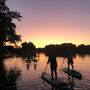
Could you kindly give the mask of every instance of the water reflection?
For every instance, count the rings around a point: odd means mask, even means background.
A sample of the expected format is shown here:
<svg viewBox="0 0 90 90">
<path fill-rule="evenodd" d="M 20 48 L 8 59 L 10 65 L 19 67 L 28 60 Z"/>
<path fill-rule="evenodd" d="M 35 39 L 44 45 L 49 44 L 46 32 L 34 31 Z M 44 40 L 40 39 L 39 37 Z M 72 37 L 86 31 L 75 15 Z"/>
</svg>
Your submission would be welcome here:
<svg viewBox="0 0 90 90">
<path fill-rule="evenodd" d="M 26 63 L 27 61 L 27 70 L 29 70 L 30 66 L 31 59 L 27 59 Z"/>
<path fill-rule="evenodd" d="M 3 90 L 17 90 L 17 83 L 16 83 L 19 78 L 21 75 L 21 70 L 17 69 L 16 67 L 12 68 L 11 67 L 8 71 L 7 68 L 5 68 L 3 61 L 3 59 L 0 59 L 0 90 L 2 89 Z"/>
<path fill-rule="evenodd" d="M 21 90 L 58 90 L 57 88 L 53 87 L 47 83 L 45 81 L 44 83 L 42 82 L 43 80 L 38 78 L 42 77 L 41 76 L 41 74 L 45 69 L 48 58 L 48 57 L 43 54 L 40 54 L 40 57 L 35 57 L 33 60 L 28 61 L 28 59 L 27 58 L 17 57 L 12 58 L 8 59 L 7 59 L 4 61 L 4 66 L 3 65 L 3 64 L 0 64 L 0 75 L 0 79 L 3 78 L 3 84 L 5 80 L 6 85 L 5 83 L 4 85 L 5 87 L 5 85 L 11 87 L 11 85 L 13 89 L 11 90 L 18 90 L 16 89 Z M 90 88 L 89 89 L 90 83 L 90 56 L 85 56 L 85 58 L 81 57 L 78 55 L 72 60 L 74 60 L 74 64 L 75 70 L 76 70 L 82 73 L 83 77 L 83 79 L 81 80 L 76 79 L 71 77 L 64 73 L 65 72 L 60 71 L 60 68 L 62 64 L 64 58 L 62 57 L 57 57 L 57 61 L 58 67 L 57 66 L 58 78 L 59 78 L 67 82 L 71 85 L 72 90 L 89 90 Z M 62 68 L 64 67 L 68 67 L 66 66 L 67 64 L 67 60 L 66 58 L 62 67 Z M 47 69 L 47 73 L 51 74 L 50 73 L 50 68 L 48 65 Z M 16 77 L 13 79 L 11 78 Z M 34 61 L 37 60 L 37 62 Z M 3 69 L 1 69 L 1 67 L 3 68 Z M 37 59 L 39 58 L 39 60 Z M 4 68 L 3 67 L 6 66 L 4 67 L 6 68 Z M 2 78 L 1 76 L 2 74 Z M 1 86 L 1 82 L 0 84 Z M 5 90 L 4 88 L 3 90 Z M 1 73 L 2 72 L 4 73 Z M 14 83 L 11 83 L 12 82 Z"/>
<path fill-rule="evenodd" d="M 19 70 L 15 67 L 16 68 L 12 68 L 7 72 L 6 76 L 8 84 L 8 89 L 11 90 L 17 90 L 17 83 L 16 83 L 19 78 L 21 75 L 21 70 Z"/>
<path fill-rule="evenodd" d="M 74 90 L 74 87 L 73 89 L 74 85 L 74 78 L 69 76 L 68 74 L 68 82 L 71 87 L 71 90 Z"/>
<path fill-rule="evenodd" d="M 30 58 L 26 60 L 27 66 L 27 70 L 31 69 L 30 68 L 30 64 L 31 64 L 31 66 L 33 61 L 34 70 L 36 71 L 37 66 L 37 62 L 40 61 L 35 58 Z"/>
<path fill-rule="evenodd" d="M 3 60 L 1 56 L 0 58 L 0 89 L 6 90 L 7 88 L 7 82 L 6 73 L 6 69 L 4 67 Z"/>
<path fill-rule="evenodd" d="M 52 90 L 57 90 L 57 88 L 53 86 L 52 85 Z"/>
<path fill-rule="evenodd" d="M 37 66 L 37 62 L 34 62 L 34 70 L 36 71 Z"/>
</svg>

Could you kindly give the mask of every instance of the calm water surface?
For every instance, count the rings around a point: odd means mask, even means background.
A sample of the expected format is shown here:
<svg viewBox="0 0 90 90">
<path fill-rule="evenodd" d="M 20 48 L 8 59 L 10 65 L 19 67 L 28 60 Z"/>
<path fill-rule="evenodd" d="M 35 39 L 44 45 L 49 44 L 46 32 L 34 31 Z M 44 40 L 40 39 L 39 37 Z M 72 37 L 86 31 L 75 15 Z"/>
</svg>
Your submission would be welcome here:
<svg viewBox="0 0 90 90">
<path fill-rule="evenodd" d="M 48 58 L 49 57 L 45 56 L 46 55 L 42 53 L 41 55 L 40 53 L 40 57 L 35 58 L 38 59 L 38 62 L 34 62 L 34 61 L 27 62 L 27 59 L 21 57 L 17 57 L 6 59 L 4 60 L 4 64 L 8 72 L 12 69 L 15 70 L 19 70 L 21 74 L 18 78 L 16 82 L 16 84 L 17 90 L 54 90 L 54 88 L 50 85 L 44 81 L 42 80 L 41 75 L 41 74 L 45 69 Z M 75 70 L 76 70 L 82 73 L 83 77 L 83 78 L 84 79 L 80 80 L 70 77 L 68 77 L 68 75 L 61 71 L 60 70 L 61 65 L 63 60 L 63 57 L 57 57 L 58 68 L 57 69 L 58 74 L 58 78 L 60 78 L 68 83 L 70 83 L 70 84 L 72 88 L 72 90 L 90 90 L 90 55 L 87 55 L 83 57 L 78 55 L 74 58 L 74 64 Z M 65 59 L 63 66 L 63 67 L 67 67 L 67 59 Z M 48 64 L 47 70 L 46 72 L 50 73 L 50 68 Z"/>
</svg>

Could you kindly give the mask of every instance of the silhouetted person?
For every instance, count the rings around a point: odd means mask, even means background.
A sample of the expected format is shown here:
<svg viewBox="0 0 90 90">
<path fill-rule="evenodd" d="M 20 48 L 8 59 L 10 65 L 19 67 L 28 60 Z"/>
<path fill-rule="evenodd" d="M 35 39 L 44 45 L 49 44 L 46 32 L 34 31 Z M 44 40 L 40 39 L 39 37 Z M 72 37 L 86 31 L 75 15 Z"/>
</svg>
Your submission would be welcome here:
<svg viewBox="0 0 90 90">
<path fill-rule="evenodd" d="M 57 63 L 56 58 L 52 53 L 49 57 L 47 64 L 49 64 L 50 61 L 51 74 L 52 79 L 51 77 L 52 81 L 53 79 L 53 71 L 55 73 L 55 77 L 57 80 Z"/>
<path fill-rule="evenodd" d="M 72 53 L 70 52 L 68 56 L 68 71 L 70 68 L 70 63 L 71 65 L 73 70 L 74 70 L 73 61 Z"/>
</svg>

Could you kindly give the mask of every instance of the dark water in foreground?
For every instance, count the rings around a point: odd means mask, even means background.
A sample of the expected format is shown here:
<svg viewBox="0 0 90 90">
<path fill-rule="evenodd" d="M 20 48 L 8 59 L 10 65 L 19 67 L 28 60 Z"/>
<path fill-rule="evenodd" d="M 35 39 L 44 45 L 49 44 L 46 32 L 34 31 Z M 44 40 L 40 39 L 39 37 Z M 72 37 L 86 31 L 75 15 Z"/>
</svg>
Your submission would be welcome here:
<svg viewBox="0 0 90 90">
<path fill-rule="evenodd" d="M 27 59 L 24 58 L 24 59 L 20 57 L 16 57 L 7 59 L 4 60 L 4 64 L 8 72 L 9 73 L 12 69 L 21 73 L 21 74 L 18 78 L 16 82 L 16 86 L 17 90 L 54 90 L 54 88 L 50 85 L 44 81 L 42 80 L 41 75 L 41 74 L 45 69 L 48 58 L 48 57 L 43 54 L 40 54 L 40 57 L 37 57 L 38 61 L 39 62 L 35 62 L 33 61 L 27 62 Z M 72 90 L 90 90 L 90 56 L 88 55 L 84 56 L 86 57 L 82 57 L 78 55 L 77 55 L 75 59 L 74 57 L 74 64 L 75 70 L 80 71 L 82 73 L 83 77 L 83 78 L 84 79 L 80 80 L 70 77 L 69 79 L 68 76 L 66 74 L 61 71 L 60 70 L 60 69 L 63 59 L 62 57 L 57 57 L 58 68 L 57 72 L 58 70 L 58 78 L 60 78 L 65 81 L 69 83 L 70 83 L 70 84 L 72 88 Z M 63 66 L 64 67 L 68 66 L 67 65 L 67 60 L 66 58 Z M 50 73 L 50 69 L 49 64 L 46 72 Z"/>
</svg>

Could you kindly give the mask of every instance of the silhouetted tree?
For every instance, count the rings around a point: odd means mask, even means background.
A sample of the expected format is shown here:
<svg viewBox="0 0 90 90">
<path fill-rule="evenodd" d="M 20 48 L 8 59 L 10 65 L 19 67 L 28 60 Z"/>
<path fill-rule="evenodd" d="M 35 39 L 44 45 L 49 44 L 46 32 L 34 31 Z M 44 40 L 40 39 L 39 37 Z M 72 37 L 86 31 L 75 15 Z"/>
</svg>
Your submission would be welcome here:
<svg viewBox="0 0 90 90">
<path fill-rule="evenodd" d="M 14 24 L 13 20 L 16 19 L 20 21 L 20 17 L 21 19 L 22 17 L 19 12 L 15 11 L 11 11 L 6 4 L 6 1 L 8 0 L 0 0 L 0 47 L 2 47 L 6 42 L 15 43 L 21 41 L 20 37 L 21 39 L 21 36 L 15 33 L 17 32 L 15 31 L 16 27 L 15 22 Z"/>
<path fill-rule="evenodd" d="M 24 42 L 20 45 L 22 45 L 22 50 L 24 55 L 27 56 L 35 56 L 36 52 L 35 54 L 36 51 L 36 48 L 34 44 L 32 42 L 26 43 L 28 42 Z"/>
<path fill-rule="evenodd" d="M 71 43 L 64 43 L 59 45 L 53 45 L 55 44 L 45 46 L 45 47 L 44 51 L 47 56 L 51 53 L 52 53 L 53 51 L 54 55 L 58 56 L 62 56 L 67 57 L 67 56 L 68 51 L 73 51 L 74 54 L 76 51 L 76 45 Z"/>
<path fill-rule="evenodd" d="M 16 42 L 22 41 L 21 40 L 21 36 L 17 34 L 16 33 L 15 28 L 16 30 L 16 26 L 14 22 L 12 21 L 15 19 L 19 20 L 19 22 L 21 17 L 22 19 L 22 17 L 19 12 L 15 11 L 11 11 L 6 4 L 6 1 L 8 0 L 0 0 L 0 89 L 3 90 L 11 90 L 7 88 L 8 81 L 7 81 L 5 68 L 3 62 L 3 58 L 2 60 L 3 56 L 3 46 L 4 46 L 6 42 L 8 42 L 16 44 Z M 12 90 L 14 90 L 13 88 Z"/>
</svg>

